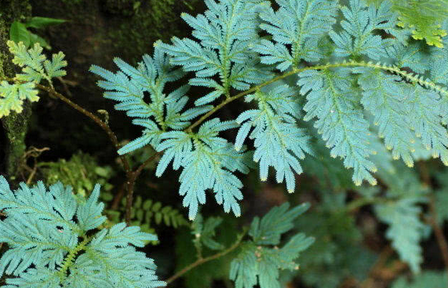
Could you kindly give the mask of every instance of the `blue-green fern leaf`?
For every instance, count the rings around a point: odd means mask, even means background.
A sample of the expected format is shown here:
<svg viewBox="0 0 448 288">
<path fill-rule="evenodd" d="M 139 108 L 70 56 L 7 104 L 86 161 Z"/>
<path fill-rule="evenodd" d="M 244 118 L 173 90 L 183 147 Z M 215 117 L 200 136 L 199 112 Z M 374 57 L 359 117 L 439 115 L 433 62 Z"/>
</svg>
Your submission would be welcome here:
<svg viewBox="0 0 448 288">
<path fill-rule="evenodd" d="M 71 187 L 64 187 L 60 182 L 47 188 L 40 182 L 31 188 L 22 183 L 19 189 L 13 192 L 4 177 L 0 177 L 0 208 L 7 217 L 0 222 L 0 241 L 9 247 L 0 259 L 0 275 L 6 276 L 6 285 L 1 287 L 17 287 L 92 287 L 96 288 L 111 287 L 155 288 L 164 286 L 164 282 L 158 280 L 155 271 L 156 267 L 151 259 L 141 252 L 136 251 L 135 247 L 143 247 L 145 241 L 153 241 L 157 238 L 153 235 L 141 232 L 139 227 L 126 227 L 125 223 L 118 224 L 109 229 L 100 230 L 92 238 L 86 233 L 97 228 L 107 219 L 101 215 L 104 205 L 98 201 L 100 187 L 97 185 L 88 199 L 73 195 Z"/>
<path fill-rule="evenodd" d="M 295 188 L 295 179 L 294 172 L 299 174 L 303 172 L 299 160 L 305 158 L 305 152 L 310 152 L 308 142 L 309 138 L 303 129 L 298 128 L 297 124 L 297 120 L 299 109 L 297 103 L 293 98 L 297 91 L 286 85 L 281 85 L 276 87 L 267 93 L 260 91 L 252 95 L 246 96 L 246 102 L 254 101 L 258 101 L 258 109 L 247 110 L 240 115 L 236 121 L 241 125 L 235 143 L 235 149 L 240 150 L 247 137 L 255 140 L 254 145 L 256 149 L 254 155 L 254 161 L 259 163 L 260 169 L 260 177 L 263 181 L 267 180 L 269 167 L 273 167 L 276 171 L 276 178 L 279 183 L 286 179 L 286 184 L 289 192 L 293 192 Z"/>
<path fill-rule="evenodd" d="M 350 0 L 350 8 L 342 6 L 341 10 L 345 19 L 341 23 L 343 30 L 338 33 L 331 31 L 329 35 L 336 45 L 335 55 L 341 57 L 345 57 L 350 56 L 357 57 L 365 55 L 372 59 L 378 60 L 381 56 L 385 55 L 385 48 L 391 44 L 389 40 L 385 40 L 380 36 L 373 33 L 377 30 L 387 30 L 391 27 L 394 27 L 397 19 L 397 14 L 391 12 L 391 4 L 387 1 L 382 2 L 378 9 L 372 4 L 368 8 L 362 0 Z"/>
<path fill-rule="evenodd" d="M 153 57 L 146 55 L 143 56 L 143 61 L 139 63 L 137 69 L 117 57 L 114 61 L 121 71 L 115 73 L 94 65 L 90 69 L 90 71 L 105 79 L 98 81 L 98 86 L 106 90 L 103 97 L 119 102 L 115 107 L 116 110 L 125 111 L 129 117 L 134 118 L 132 123 L 139 126 L 143 127 L 143 131 L 142 136 L 135 139 L 117 151 L 121 155 L 128 153 L 148 145 L 155 147 L 160 143 L 161 136 L 168 128 L 179 130 L 185 128 L 190 124 L 189 120 L 207 112 L 213 107 L 209 106 L 203 106 L 182 111 L 189 100 L 186 94 L 189 90 L 189 86 L 183 86 L 168 94 L 165 93 L 166 84 L 178 80 L 185 75 L 181 69 L 173 69 L 169 63 L 169 59 L 160 49 L 156 48 Z M 145 99 L 145 93 L 149 93 L 149 99 Z"/>
<path fill-rule="evenodd" d="M 422 209 L 419 205 L 428 201 L 426 194 L 426 190 L 419 181 L 418 177 L 410 170 L 400 166 L 395 173 L 382 178 L 385 181 L 389 188 L 387 192 L 387 201 L 382 204 L 378 204 L 374 206 L 375 212 L 378 218 L 389 226 L 386 232 L 386 237 L 392 242 L 392 246 L 398 253 L 401 260 L 409 264 L 411 270 L 415 273 L 420 272 L 420 266 L 423 261 L 422 249 L 419 243 L 424 236 L 427 229 L 427 225 L 423 223 L 421 217 Z"/>
<path fill-rule="evenodd" d="M 371 174 L 371 172 L 376 172 L 377 168 L 372 161 L 367 158 L 375 152 L 369 147 L 369 124 L 364 118 L 362 110 L 357 99 L 358 91 L 353 89 L 350 76 L 350 71 L 345 69 L 340 69 L 336 71 L 325 70 L 323 71 L 306 71 L 299 74 L 299 79 L 298 84 L 302 86 L 301 93 L 307 95 L 307 102 L 304 109 L 307 113 L 304 119 L 309 120 L 316 118 L 315 126 L 331 150 L 331 156 L 335 158 L 339 157 L 343 158 L 345 167 L 354 169 L 353 181 L 359 186 L 364 179 L 368 181 L 372 184 L 376 184 L 376 180 Z"/>
<path fill-rule="evenodd" d="M 294 226 L 292 223 L 296 218 L 308 209 L 309 205 L 303 205 L 290 209 L 288 202 L 279 207 L 275 207 L 260 220 L 257 216 L 254 220 L 249 233 L 253 240 L 244 242 L 241 247 L 238 256 L 231 261 L 230 278 L 235 281 L 236 288 L 252 288 L 258 284 L 262 288 L 280 288 L 279 275 L 279 270 L 297 270 L 299 265 L 295 262 L 301 252 L 305 250 L 315 241 L 310 237 L 306 237 L 304 233 L 299 233 L 293 236 L 283 245 L 279 249 L 281 235 L 291 230 Z"/>
<path fill-rule="evenodd" d="M 255 61 L 256 53 L 250 52 L 251 43 L 258 39 L 257 28 L 257 11 L 262 4 L 263 0 L 205 0 L 208 9 L 205 14 L 201 14 L 196 17 L 183 13 L 181 17 L 194 29 L 193 34 L 200 42 L 189 39 L 180 39 L 173 36 L 171 45 L 157 42 L 155 47 L 161 47 L 166 53 L 170 55 L 172 64 L 182 66 L 185 71 L 194 72 L 197 77 L 190 79 L 190 85 L 212 88 L 211 92 L 197 100 L 195 105 L 203 105 L 212 102 L 223 95 L 229 96 L 230 87 L 240 90 L 249 89 L 251 84 L 262 83 L 269 74 Z M 219 75 L 220 83 L 213 79 L 213 75 Z"/>
<path fill-rule="evenodd" d="M 386 147 L 391 151 L 394 159 L 402 158 L 408 166 L 413 167 L 414 161 L 411 153 L 415 151 L 415 136 L 411 128 L 411 120 L 409 116 L 409 104 L 406 98 L 406 91 L 405 84 L 398 82 L 401 80 L 399 76 L 385 75 L 382 71 L 364 68 L 354 69 L 354 71 L 362 74 L 358 81 L 364 92 L 361 102 L 365 109 L 371 112 L 375 116 L 374 123 L 378 126 L 379 132 L 379 136 L 384 139 Z"/>
<path fill-rule="evenodd" d="M 189 218 L 193 220 L 198 211 L 199 204 L 204 204 L 206 200 L 204 192 L 208 189 L 212 189 L 215 194 L 215 198 L 218 204 L 223 204 L 226 212 L 233 211 L 235 215 L 239 216 L 241 212 L 238 201 L 242 199 L 242 194 L 240 190 L 242 187 L 242 183 L 233 173 L 237 171 L 248 174 L 250 162 L 250 154 L 243 152 L 238 152 L 234 150 L 232 144 L 228 143 L 225 139 L 218 136 L 219 132 L 238 127 L 235 122 L 231 121 L 222 122 L 216 118 L 202 124 L 196 134 L 178 131 L 167 132 L 162 135 L 163 140 L 157 148 L 158 151 L 165 151 L 157 167 L 156 175 L 161 176 L 172 161 L 174 170 L 184 168 L 179 179 L 181 184 L 179 192 L 181 196 L 184 196 L 183 205 L 189 208 Z"/>
<path fill-rule="evenodd" d="M 335 18 L 337 5 L 337 1 L 319 0 L 275 0 L 281 8 L 276 12 L 270 7 L 263 10 L 260 16 L 264 22 L 259 26 L 264 30 L 273 36 L 272 38 L 276 43 L 267 40 L 263 40 L 253 49 L 264 56 L 261 57 L 261 62 L 268 65 L 277 64 L 277 68 L 281 71 L 287 70 L 290 66 L 297 66 L 302 59 L 308 61 L 319 61 L 323 56 L 322 52 L 319 46 L 319 40 L 327 34 L 335 22 Z M 286 45 L 291 45 L 291 53 L 288 49 Z"/>
</svg>

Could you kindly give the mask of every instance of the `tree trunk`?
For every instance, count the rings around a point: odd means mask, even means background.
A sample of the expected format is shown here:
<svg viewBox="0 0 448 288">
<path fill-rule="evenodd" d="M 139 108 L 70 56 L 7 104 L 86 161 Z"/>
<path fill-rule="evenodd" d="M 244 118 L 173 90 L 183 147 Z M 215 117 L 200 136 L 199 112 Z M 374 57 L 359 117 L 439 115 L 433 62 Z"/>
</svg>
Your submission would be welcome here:
<svg viewBox="0 0 448 288">
<path fill-rule="evenodd" d="M 2 161 L 2 169 L 12 181 L 16 178 L 21 158 L 24 154 L 26 150 L 25 138 L 29 119 L 31 115 L 31 107 L 28 103 L 24 105 L 23 113 L 19 114 L 13 112 L 7 117 L 1 119 L 4 131 L 4 140 L 1 144 L 4 151 L 4 158 Z M 9 39 L 9 34 L 10 26 L 13 21 L 20 21 L 31 15 L 31 7 L 27 0 L 0 0 L 0 78 L 7 77 L 12 77 L 16 74 L 14 66 L 11 62 L 11 57 L 8 51 L 6 43 Z"/>
</svg>

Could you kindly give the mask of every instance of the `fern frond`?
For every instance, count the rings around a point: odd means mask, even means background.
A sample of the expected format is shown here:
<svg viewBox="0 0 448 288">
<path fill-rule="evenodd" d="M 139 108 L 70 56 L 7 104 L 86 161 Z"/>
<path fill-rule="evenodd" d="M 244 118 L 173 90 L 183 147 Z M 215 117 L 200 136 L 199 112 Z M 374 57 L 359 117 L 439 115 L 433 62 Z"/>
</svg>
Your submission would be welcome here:
<svg viewBox="0 0 448 288">
<path fill-rule="evenodd" d="M 9 50 L 14 56 L 12 62 L 22 68 L 22 74 L 17 74 L 15 78 L 18 82 L 10 84 L 6 81 L 2 81 L 0 87 L 0 117 L 7 116 L 13 111 L 20 113 L 23 109 L 23 101 L 28 99 L 31 103 L 39 100 L 36 84 L 39 84 L 44 78 L 52 87 L 52 78 L 65 76 L 66 72 L 62 69 L 68 65 L 64 59 L 65 55 L 61 52 L 53 55 L 52 61 L 47 60 L 46 56 L 42 54 L 43 49 L 37 42 L 33 47 L 29 49 L 21 42 L 17 44 L 13 41 L 8 41 L 7 43 Z"/>
<path fill-rule="evenodd" d="M 221 250 L 225 248 L 221 243 L 217 242 L 214 238 L 216 234 L 216 228 L 222 223 L 223 219 L 219 217 L 210 217 L 205 220 L 205 223 L 201 214 L 198 215 L 192 225 L 192 234 L 196 236 L 194 242 L 200 250 L 203 244 L 208 248 L 212 250 Z"/>
<path fill-rule="evenodd" d="M 443 48 L 443 42 L 441 38 L 447 35 L 447 31 L 442 28 L 442 24 L 448 17 L 448 1 L 444 0 L 415 0 L 401 1 L 393 0 L 394 9 L 400 14 L 398 26 L 412 30 L 412 38 L 419 40 L 425 40 L 428 45 L 433 45 L 439 48 Z"/>
<path fill-rule="evenodd" d="M 395 44 L 386 48 L 387 54 L 394 62 L 397 67 L 402 68 L 409 68 L 413 71 L 417 73 L 424 74 L 428 70 L 432 70 L 430 64 L 431 60 L 428 56 L 428 52 L 424 44 L 420 43 L 414 43 L 406 45 L 399 43 L 395 43 Z M 434 81 L 436 79 L 431 79 L 435 83 L 439 83 L 438 81 Z"/>
<path fill-rule="evenodd" d="M 387 177 L 382 177 L 389 187 L 387 194 L 388 201 L 383 204 L 378 204 L 374 206 L 375 212 L 378 218 L 383 222 L 390 225 L 386 232 L 386 237 L 392 242 L 392 246 L 398 253 L 400 259 L 409 264 L 411 270 L 415 273 L 420 272 L 420 265 L 423 261 L 422 250 L 419 243 L 424 236 L 427 226 L 422 222 L 421 217 L 422 210 L 419 204 L 426 203 L 428 200 L 426 196 L 426 190 L 419 181 L 418 177 L 409 170 L 402 167 L 396 173 Z"/>
<path fill-rule="evenodd" d="M 192 34 L 198 39 L 200 43 L 190 39 L 180 39 L 173 36 L 171 45 L 158 42 L 154 45 L 161 48 L 172 57 L 170 61 L 173 65 L 182 66 L 185 71 L 195 72 L 196 77 L 189 80 L 190 85 L 212 88 L 211 92 L 197 100 L 195 105 L 203 105 L 212 102 L 223 95 L 229 96 L 230 87 L 240 90 L 248 89 L 250 84 L 261 83 L 270 74 L 261 67 L 256 68 L 256 61 L 252 61 L 256 54 L 250 51 L 251 43 L 258 38 L 257 29 L 257 11 L 260 6 L 264 5 L 262 0 L 206 0 L 208 11 L 195 17 L 185 13 L 181 16 L 189 26 L 194 29 Z M 219 75 L 221 84 L 210 78 L 215 75 Z"/>
<path fill-rule="evenodd" d="M 307 95 L 307 102 L 304 109 L 307 113 L 304 119 L 309 120 L 318 118 L 314 125 L 327 143 L 327 147 L 331 149 L 331 156 L 335 158 L 339 157 L 343 158 L 345 167 L 354 169 L 353 181 L 360 186 L 363 180 L 369 181 L 372 185 L 376 184 L 376 179 L 370 174 L 377 171 L 377 167 L 367 158 L 374 153 L 369 146 L 369 124 L 364 118 L 362 110 L 358 103 L 357 96 L 358 92 L 352 88 L 352 84 L 349 75 L 350 71 L 343 69 L 335 71 L 326 70 L 322 71 L 306 71 L 299 74 L 299 79 L 298 84 L 302 86 L 301 93 Z"/>
<path fill-rule="evenodd" d="M 306 237 L 303 233 L 299 233 L 291 237 L 288 242 L 280 248 L 276 246 L 272 247 L 266 245 L 279 245 L 281 234 L 288 232 L 293 228 L 292 222 L 310 206 L 302 205 L 289 210 L 289 204 L 285 202 L 282 206 L 274 208 L 261 219 L 255 218 L 251 226 L 250 234 L 254 241 L 248 241 L 243 243 L 239 253 L 231 262 L 230 275 L 230 279 L 235 281 L 236 288 L 251 288 L 259 284 L 261 288 L 280 288 L 279 273 L 279 269 L 297 270 L 299 266 L 295 261 L 299 256 L 300 252 L 304 251 L 314 242 L 314 238 Z"/>
<path fill-rule="evenodd" d="M 414 146 L 415 140 L 414 134 L 411 128 L 411 120 L 409 116 L 409 103 L 405 100 L 406 90 L 402 83 L 400 84 L 401 77 L 391 75 L 387 76 L 381 71 L 367 68 L 354 69 L 354 73 L 363 73 L 358 81 L 361 87 L 364 91 L 361 101 L 362 105 L 375 116 L 374 123 L 378 126 L 380 138 L 384 138 L 385 144 L 388 149 L 392 151 L 393 158 L 396 160 L 400 158 L 409 166 L 412 167 L 414 163 L 411 153 L 415 150 Z"/>
<path fill-rule="evenodd" d="M 131 213 L 131 224 L 141 227 L 142 231 L 148 232 L 153 231 L 154 226 L 153 223 L 157 225 L 164 225 L 168 227 L 176 228 L 190 224 L 183 216 L 180 211 L 170 206 L 165 206 L 160 202 L 155 202 L 150 199 L 143 201 L 141 196 L 136 196 Z M 105 210 L 110 215 L 112 219 L 110 219 L 112 223 L 118 223 L 125 213 L 126 201 L 124 198 L 119 211 L 113 210 Z"/>
<path fill-rule="evenodd" d="M 143 127 L 144 129 L 142 133 L 143 135 L 133 140 L 122 147 L 117 151 L 119 155 L 123 155 L 131 152 L 143 147 L 147 145 L 151 145 L 156 148 L 158 144 L 159 145 L 163 131 L 161 131 L 158 125 L 149 119 L 135 119 L 131 122 L 135 125 Z"/>
<path fill-rule="evenodd" d="M 42 182 L 31 188 L 22 183 L 19 190 L 12 192 L 5 178 L 0 177 L 0 208 L 6 215 L 6 219 L 0 221 L 0 241 L 8 245 L 8 249 L 0 258 L 0 276 L 16 276 L 6 279 L 6 287 L 121 287 L 146 287 L 154 288 L 164 286 L 164 282 L 158 281 L 154 271 L 155 267 L 152 259 L 146 257 L 144 253 L 137 252 L 134 247 L 144 247 L 144 241 L 157 239 L 153 235 L 141 232 L 139 227 L 126 227 L 126 223 L 120 223 L 109 229 L 100 230 L 92 239 L 86 235 L 88 231 L 97 228 L 107 219 L 101 215 L 104 204 L 98 203 L 99 189 L 98 184 L 88 199 L 73 194 L 70 187 L 65 187 L 60 183 L 50 186 L 48 192 Z"/>
<path fill-rule="evenodd" d="M 323 52 L 319 46 L 319 40 L 327 34 L 335 22 L 335 18 L 337 6 L 337 1 L 317 0 L 276 0 L 281 9 L 275 11 L 269 7 L 263 10 L 260 16 L 265 22 L 260 25 L 261 28 L 272 35 L 272 39 L 277 43 L 262 39 L 261 43 L 255 46 L 254 50 L 263 55 L 260 62 L 270 65 L 278 63 L 277 68 L 283 72 L 291 66 L 296 67 L 302 59 L 306 61 L 319 61 L 323 56 Z M 290 53 L 285 45 L 291 45 L 292 49 Z"/>
<path fill-rule="evenodd" d="M 91 66 L 90 71 L 104 79 L 97 82 L 98 86 L 106 90 L 103 97 L 119 102 L 115 107 L 116 110 L 125 111 L 129 117 L 134 118 L 132 124 L 144 127 L 142 136 L 137 138 L 118 150 L 119 155 L 123 155 L 148 145 L 156 147 L 160 144 L 161 136 L 168 128 L 179 130 L 186 128 L 190 124 L 189 120 L 207 112 L 213 108 L 210 106 L 203 106 L 182 111 L 185 107 L 189 98 L 185 95 L 189 91 L 189 86 L 183 86 L 168 94 L 165 93 L 165 87 L 167 83 L 176 81 L 182 77 L 185 73 L 180 69 L 173 69 L 168 62 L 168 57 L 159 48 L 155 48 L 153 57 L 146 55 L 143 56 L 143 61 L 139 63 L 137 68 L 133 67 L 122 60 L 118 58 L 114 59 L 115 64 L 119 67 L 120 71 L 114 73 L 95 65 Z M 145 93 L 149 94 L 149 103 L 146 102 Z"/>
<path fill-rule="evenodd" d="M 6 81 L 2 81 L 0 87 L 0 118 L 4 116 L 8 116 L 12 110 L 18 113 L 22 112 L 23 108 L 23 101 L 28 100 L 31 102 L 35 102 L 39 100 L 38 94 L 38 90 L 35 88 L 35 84 L 33 82 L 23 83 L 18 83 L 10 84 Z"/>
<path fill-rule="evenodd" d="M 67 63 L 64 59 L 65 55 L 61 52 L 52 55 L 52 61 L 47 60 L 46 56 L 42 54 L 43 48 L 37 43 L 31 48 L 27 50 L 26 46 L 21 41 L 17 44 L 13 41 L 8 41 L 9 50 L 14 56 L 13 63 L 21 67 L 23 74 L 16 75 L 16 78 L 21 81 L 40 83 L 42 79 L 46 80 L 52 85 L 51 79 L 55 77 L 61 77 L 67 75 L 63 68 L 67 67 Z"/>
<path fill-rule="evenodd" d="M 296 123 L 299 109 L 293 98 L 297 92 L 287 85 L 281 85 L 276 87 L 267 93 L 259 91 L 252 95 L 246 96 L 246 103 L 255 100 L 258 102 L 258 109 L 248 110 L 242 113 L 236 120 L 241 126 L 239 130 L 235 143 L 235 149 L 240 150 L 247 137 L 255 140 L 254 145 L 256 149 L 254 155 L 254 161 L 260 163 L 260 177 L 264 182 L 267 178 L 270 165 L 275 168 L 277 182 L 282 182 L 285 178 L 288 191 L 293 192 L 295 188 L 295 179 L 294 172 L 299 174 L 303 172 L 299 160 L 305 158 L 305 152 L 309 153 L 310 151 L 308 144 L 309 137 L 305 134 L 303 129 L 298 128 Z"/>
<path fill-rule="evenodd" d="M 378 9 L 372 5 L 368 7 L 360 0 L 350 0 L 350 8 L 342 6 L 341 10 L 344 16 L 345 20 L 341 21 L 342 31 L 338 33 L 331 30 L 329 34 L 336 46 L 335 55 L 341 57 L 351 56 L 356 58 L 365 55 L 374 60 L 378 60 L 385 55 L 385 48 L 390 45 L 387 40 L 382 39 L 382 37 L 373 33 L 377 30 L 387 30 L 387 28 L 395 26 L 397 15 L 391 11 L 391 4 L 387 1 L 382 2 Z"/>
<path fill-rule="evenodd" d="M 249 234 L 257 245 L 279 245 L 281 235 L 289 231 L 294 227 L 293 222 L 295 219 L 309 209 L 310 205 L 308 204 L 303 204 L 290 209 L 289 204 L 286 204 L 273 208 L 260 220 L 257 216 L 253 221 L 249 230 Z"/>
<path fill-rule="evenodd" d="M 413 86 L 406 90 L 411 105 L 409 113 L 411 121 L 411 126 L 415 131 L 417 137 L 421 138 L 424 146 L 428 150 L 429 150 L 434 158 L 440 158 L 445 165 L 448 165 L 448 132 L 446 128 L 443 124 L 440 115 L 439 110 L 433 108 L 438 107 L 440 101 L 440 97 L 437 93 L 425 89 L 418 85 Z"/>
<path fill-rule="evenodd" d="M 102 212 L 104 208 L 104 203 L 98 203 L 99 196 L 100 192 L 100 186 L 96 185 L 94 189 L 85 203 L 80 204 L 77 210 L 76 216 L 80 227 L 82 230 L 86 231 L 94 229 L 98 227 L 106 220 L 106 216 L 102 216 Z"/>
<path fill-rule="evenodd" d="M 240 208 L 237 201 L 242 199 L 242 195 L 240 189 L 243 183 L 232 173 L 238 171 L 243 173 L 247 173 L 249 164 L 248 153 L 240 152 L 235 151 L 230 143 L 227 142 L 224 138 L 218 137 L 219 132 L 237 127 L 235 122 L 231 121 L 226 121 L 222 122 L 216 118 L 203 123 L 196 134 L 191 134 L 179 131 L 173 131 L 165 133 L 161 136 L 164 140 L 157 148 L 158 151 L 166 151 L 158 164 L 156 175 L 159 176 L 165 171 L 169 164 L 173 161 L 173 168 L 176 170 L 182 167 L 183 169 L 179 179 L 181 184 L 179 192 L 184 198 L 183 205 L 189 208 L 189 218 L 193 220 L 197 213 L 199 204 L 205 204 L 205 190 L 212 189 L 215 194 L 215 198 L 218 204 L 223 204 L 225 212 L 233 211 L 235 215 L 240 216 Z"/>
</svg>

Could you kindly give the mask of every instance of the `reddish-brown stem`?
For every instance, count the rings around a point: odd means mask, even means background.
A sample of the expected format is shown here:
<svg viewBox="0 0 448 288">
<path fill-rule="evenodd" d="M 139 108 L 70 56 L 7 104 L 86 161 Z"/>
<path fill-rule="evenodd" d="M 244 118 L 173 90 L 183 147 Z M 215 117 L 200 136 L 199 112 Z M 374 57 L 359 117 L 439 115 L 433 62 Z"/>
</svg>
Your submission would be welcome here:
<svg viewBox="0 0 448 288">
<path fill-rule="evenodd" d="M 430 199 L 429 205 L 431 216 L 429 220 L 430 223 L 434 231 L 438 245 L 442 255 L 444 262 L 447 275 L 448 275 L 448 244 L 443 232 L 443 231 L 437 222 L 437 213 L 435 201 L 434 197 L 433 195 Z"/>
<path fill-rule="evenodd" d="M 120 187 L 119 191 L 116 194 L 110 207 L 111 210 L 117 210 L 119 207 L 121 201 L 125 194 L 126 188 L 127 187 L 126 183 L 123 183 Z"/>
<path fill-rule="evenodd" d="M 73 108 L 86 116 L 92 120 L 98 125 L 106 132 L 114 146 L 117 150 L 121 147 L 116 136 L 109 126 L 94 114 L 75 103 L 63 95 L 59 93 L 52 88 L 39 84 L 35 86 L 41 90 L 45 91 L 51 95 L 56 97 L 64 102 Z M 125 156 L 119 155 L 120 159 L 127 174 L 131 173 L 130 166 Z"/>
<path fill-rule="evenodd" d="M 430 216 L 428 220 L 434 231 L 435 236 L 445 265 L 445 269 L 448 276 L 448 244 L 443 232 L 443 231 L 437 222 L 437 212 L 435 199 L 435 195 L 433 193 L 430 195 L 429 208 Z M 431 181 L 430 174 L 428 168 L 425 163 L 421 162 L 419 165 L 421 178 L 425 184 L 429 187 L 431 186 Z"/>
<path fill-rule="evenodd" d="M 162 152 L 158 152 L 151 156 L 134 171 L 132 171 L 128 161 L 124 155 L 120 155 L 119 157 L 123 165 L 126 175 L 127 180 L 126 183 L 127 190 L 126 203 L 126 211 L 125 220 L 128 225 L 130 224 L 132 210 L 134 189 L 135 183 L 144 168 L 152 162 Z M 56 91 L 51 87 L 48 87 L 40 84 L 36 84 L 36 87 L 40 89 L 61 100 L 73 108 L 91 119 L 105 131 L 116 149 L 117 150 L 121 148 L 118 140 L 115 134 L 108 125 L 95 115 L 89 111 L 75 103 L 60 93 Z"/>
<path fill-rule="evenodd" d="M 127 180 L 128 191 L 126 199 L 126 212 L 125 219 L 128 226 L 131 220 L 132 207 L 133 203 L 133 192 L 135 183 L 137 179 L 140 175 L 144 168 L 152 162 L 158 155 L 162 154 L 162 152 L 157 152 L 159 153 L 156 153 L 151 156 L 138 167 L 135 171 L 131 173 L 131 177 Z"/>
<path fill-rule="evenodd" d="M 95 115 L 72 101 L 63 95 L 59 93 L 52 88 L 40 84 L 36 84 L 36 87 L 40 89 L 61 100 L 76 110 L 88 117 L 92 120 L 106 132 L 117 151 L 121 147 L 118 140 L 115 134 L 108 125 Z M 127 224 L 130 224 L 131 217 L 131 213 L 133 198 L 133 193 L 135 182 L 141 171 L 144 167 L 140 167 L 134 172 L 132 171 L 128 161 L 125 156 L 121 155 L 119 157 L 125 170 L 127 179 L 126 183 L 127 191 L 126 215 L 125 219 Z"/>
<path fill-rule="evenodd" d="M 165 281 L 168 285 L 174 281 L 182 276 L 186 273 L 195 268 L 205 263 L 219 258 L 228 254 L 233 251 L 241 245 L 241 242 L 244 237 L 245 233 L 243 233 L 237 240 L 234 244 L 227 249 L 219 253 L 210 256 L 205 258 L 199 258 L 198 260 L 191 264 L 187 266 Z"/>
</svg>

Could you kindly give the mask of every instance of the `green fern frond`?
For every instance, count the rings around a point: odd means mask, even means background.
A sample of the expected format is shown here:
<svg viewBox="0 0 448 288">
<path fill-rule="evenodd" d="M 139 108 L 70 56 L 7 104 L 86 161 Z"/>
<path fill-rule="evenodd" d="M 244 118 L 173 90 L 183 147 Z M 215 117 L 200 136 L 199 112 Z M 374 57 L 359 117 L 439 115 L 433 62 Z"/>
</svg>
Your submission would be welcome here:
<svg viewBox="0 0 448 288">
<path fill-rule="evenodd" d="M 15 64 L 22 68 L 22 74 L 16 75 L 17 80 L 21 81 L 39 83 L 44 79 L 48 81 L 52 87 L 52 78 L 65 76 L 66 72 L 62 69 L 67 66 L 67 62 L 64 59 L 65 55 L 61 52 L 57 54 L 53 54 L 51 62 L 43 53 L 42 55 L 43 49 L 37 42 L 32 48 L 28 49 L 26 47 L 22 42 L 16 43 L 13 41 L 8 41 L 8 45 L 10 52 L 14 55 L 13 62 Z"/>
<path fill-rule="evenodd" d="M 408 0 L 404 1 L 400 0 L 364 0 L 368 3 L 378 6 L 382 3 L 388 2 L 392 2 L 392 10 L 396 11 L 399 15 L 399 19 L 398 26 L 411 31 L 413 39 L 424 40 L 428 45 L 440 48 L 444 47 L 443 40 L 442 38 L 447 35 L 447 31 L 442 26 L 445 20 L 448 19 L 448 0 Z"/>
<path fill-rule="evenodd" d="M 25 83 L 16 83 L 10 84 L 6 81 L 2 81 L 0 87 L 0 118 L 4 116 L 8 116 L 12 110 L 18 113 L 21 113 L 23 109 L 23 101 L 28 100 L 32 102 L 35 102 L 39 100 L 38 94 L 38 90 L 35 88 L 35 84 L 31 82 Z"/>
<path fill-rule="evenodd" d="M 383 222 L 390 225 L 386 232 L 386 238 L 392 241 L 392 246 L 397 252 L 401 259 L 408 264 L 414 273 L 420 272 L 420 266 L 423 260 L 422 250 L 420 242 L 424 236 L 427 226 L 421 219 L 422 209 L 421 205 L 428 202 L 427 190 L 420 182 L 417 175 L 410 170 L 402 166 L 396 169 L 396 173 L 388 175 L 385 172 L 382 179 L 389 187 L 386 195 L 387 201 L 374 206 L 375 212 L 378 218 Z"/>
<path fill-rule="evenodd" d="M 23 101 L 28 99 L 31 103 L 39 100 L 36 84 L 39 84 L 44 78 L 52 87 L 52 78 L 65 76 L 66 72 L 62 69 L 68 64 L 64 59 L 65 55 L 61 52 L 54 54 L 52 60 L 46 60 L 46 56 L 42 54 L 43 48 L 37 43 L 33 47 L 29 49 L 21 42 L 17 44 L 11 40 L 7 42 L 9 50 L 14 56 L 12 62 L 22 68 L 22 74 L 17 74 L 12 85 L 6 81 L 1 81 L 0 92 L 0 117 L 8 116 L 12 110 L 18 113 L 22 112 Z"/>
</svg>

